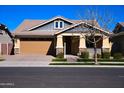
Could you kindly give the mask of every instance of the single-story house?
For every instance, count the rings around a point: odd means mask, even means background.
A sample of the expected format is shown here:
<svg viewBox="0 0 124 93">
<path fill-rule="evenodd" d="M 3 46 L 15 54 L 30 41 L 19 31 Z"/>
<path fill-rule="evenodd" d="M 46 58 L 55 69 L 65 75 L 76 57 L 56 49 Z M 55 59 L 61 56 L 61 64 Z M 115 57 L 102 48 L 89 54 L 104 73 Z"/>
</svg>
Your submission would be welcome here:
<svg viewBox="0 0 124 93">
<path fill-rule="evenodd" d="M 6 26 L 2 24 L 0 24 L 0 55 L 9 55 L 14 54 L 14 40 L 12 34 L 11 34 Z"/>
<path fill-rule="evenodd" d="M 113 35 L 111 36 L 111 40 L 113 44 L 112 43 L 112 47 L 111 51 L 112 55 L 115 53 L 122 53 L 124 56 L 124 22 L 120 22 L 118 23 L 117 23 L 113 31 Z"/>
<path fill-rule="evenodd" d="M 89 51 L 92 56 L 93 52 L 93 44 L 89 43 L 85 38 L 83 38 L 85 35 L 87 30 L 89 30 L 86 28 L 92 26 L 90 25 L 93 21 L 97 23 L 97 25 L 93 27 L 94 29 L 102 31 L 104 33 L 104 37 L 97 43 L 98 52 L 101 53 L 101 51 L 109 51 L 111 50 L 111 46 L 109 40 L 109 38 L 103 38 L 110 34 L 106 31 L 102 30 L 96 20 L 87 20 L 81 21 L 83 20 L 78 20 L 68 19 L 61 16 L 57 16 L 48 20 L 24 20 L 17 28 L 14 33 L 15 39 L 15 54 L 32 54 L 51 55 L 56 55 L 59 53 L 64 52 L 64 45 L 66 46 L 66 50 L 65 48 L 66 54 L 72 54 L 76 55 L 81 52 L 87 50 Z M 81 25 L 84 25 L 84 27 L 82 30 Z M 97 34 L 96 37 L 97 39 L 99 36 L 99 34 Z"/>
</svg>

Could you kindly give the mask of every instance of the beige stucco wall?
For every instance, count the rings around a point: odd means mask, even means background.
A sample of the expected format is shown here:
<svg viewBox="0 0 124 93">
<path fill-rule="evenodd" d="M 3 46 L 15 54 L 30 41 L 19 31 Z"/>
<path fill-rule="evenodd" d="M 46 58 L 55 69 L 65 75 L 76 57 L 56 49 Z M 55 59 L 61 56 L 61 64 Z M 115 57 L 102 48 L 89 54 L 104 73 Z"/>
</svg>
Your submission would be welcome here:
<svg viewBox="0 0 124 93">
<path fill-rule="evenodd" d="M 114 43 L 110 42 L 110 53 L 112 49 L 112 44 Z"/>
<path fill-rule="evenodd" d="M 58 35 L 57 38 L 57 43 L 56 48 L 63 48 L 63 36 L 62 35 Z"/>
<path fill-rule="evenodd" d="M 59 34 L 57 37 L 56 44 L 56 49 L 63 49 L 63 36 L 79 36 L 80 37 L 79 42 L 79 49 L 86 49 L 86 45 L 85 38 L 83 36 L 86 34 L 82 34 L 82 35 L 79 33 L 61 33 L 63 34 Z M 103 40 L 103 44 L 102 48 L 109 48 L 110 51 L 111 49 L 112 44 L 109 42 L 109 38 L 108 37 L 104 37 Z M 20 52 L 20 39 L 17 38 L 15 44 L 15 49 L 17 49 L 18 48 Z"/>
<path fill-rule="evenodd" d="M 16 39 L 15 42 L 15 48 L 20 48 L 20 39 Z"/>
<path fill-rule="evenodd" d="M 80 36 L 82 34 L 78 33 L 63 33 L 59 35 L 63 36 Z"/>
<path fill-rule="evenodd" d="M 102 48 L 110 48 L 109 38 L 107 37 L 103 37 L 103 44 Z"/>
<path fill-rule="evenodd" d="M 15 54 L 19 54 L 20 52 L 20 39 L 16 38 L 18 39 L 15 39 L 14 46 L 14 52 Z"/>
<path fill-rule="evenodd" d="M 86 46 L 85 39 L 83 35 L 80 35 L 79 46 L 79 48 L 86 48 Z"/>
<path fill-rule="evenodd" d="M 86 45 L 84 35 L 86 34 L 82 34 L 82 35 L 79 33 L 63 33 L 57 36 L 57 44 L 56 48 L 63 48 L 63 36 L 80 36 L 79 47 L 80 48 L 86 48 Z M 111 44 L 112 45 L 109 41 L 109 37 L 104 36 L 103 39 L 103 44 L 102 48 L 111 48 Z M 95 35 L 98 36 L 100 35 Z"/>
<path fill-rule="evenodd" d="M 103 39 L 103 44 L 102 48 L 105 48 L 103 49 L 108 48 L 109 48 L 109 51 L 111 51 L 111 48 L 112 44 L 113 43 L 109 42 L 109 37 L 104 36 Z"/>
</svg>

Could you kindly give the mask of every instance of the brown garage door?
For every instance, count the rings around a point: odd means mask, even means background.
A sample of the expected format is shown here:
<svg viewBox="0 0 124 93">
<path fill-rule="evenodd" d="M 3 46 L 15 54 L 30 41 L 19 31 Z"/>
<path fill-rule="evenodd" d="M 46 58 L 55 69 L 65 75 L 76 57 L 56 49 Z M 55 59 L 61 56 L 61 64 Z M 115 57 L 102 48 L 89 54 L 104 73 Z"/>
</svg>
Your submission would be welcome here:
<svg viewBox="0 0 124 93">
<path fill-rule="evenodd" d="M 1 55 L 11 55 L 13 51 L 12 48 L 13 48 L 13 44 L 11 43 L 3 43 L 5 44 L 1 44 Z"/>
<path fill-rule="evenodd" d="M 1 44 L 1 54 L 3 55 L 7 55 L 7 44 Z"/>
<path fill-rule="evenodd" d="M 49 52 L 51 48 L 50 49 L 52 42 L 51 40 L 41 40 L 43 41 L 39 40 L 21 40 L 20 45 L 20 53 L 23 54 L 41 54 L 45 55 L 49 53 L 47 52 Z"/>
</svg>

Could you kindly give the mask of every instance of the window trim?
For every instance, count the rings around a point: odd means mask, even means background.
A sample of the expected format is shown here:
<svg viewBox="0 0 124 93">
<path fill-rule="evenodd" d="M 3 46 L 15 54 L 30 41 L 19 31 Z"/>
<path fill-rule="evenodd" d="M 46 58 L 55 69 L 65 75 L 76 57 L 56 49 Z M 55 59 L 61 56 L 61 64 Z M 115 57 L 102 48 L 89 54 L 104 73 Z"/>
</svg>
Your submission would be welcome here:
<svg viewBox="0 0 124 93">
<path fill-rule="evenodd" d="M 60 22 L 56 21 L 54 23 L 54 28 L 57 28 L 55 29 L 59 28 L 59 23 Z M 56 25 L 58 22 L 58 27 L 56 27 Z"/>
<path fill-rule="evenodd" d="M 64 28 L 64 22 L 63 21 L 54 21 L 54 29 L 62 29 Z M 56 23 L 58 22 L 58 28 L 56 27 Z M 60 27 L 60 23 L 62 22 L 62 27 Z"/>
<path fill-rule="evenodd" d="M 60 21 L 59 24 L 60 29 L 63 29 L 64 27 L 64 22 L 62 21 Z M 60 27 L 60 23 L 62 23 L 62 27 Z"/>
</svg>

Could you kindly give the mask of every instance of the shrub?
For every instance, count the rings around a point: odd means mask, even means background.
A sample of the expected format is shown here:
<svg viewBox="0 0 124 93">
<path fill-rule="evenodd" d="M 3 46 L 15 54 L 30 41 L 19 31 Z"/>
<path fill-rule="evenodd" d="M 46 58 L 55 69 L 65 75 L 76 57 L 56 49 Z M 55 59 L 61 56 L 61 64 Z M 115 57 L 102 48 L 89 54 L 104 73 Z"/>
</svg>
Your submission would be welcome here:
<svg viewBox="0 0 124 93">
<path fill-rule="evenodd" d="M 62 53 L 58 53 L 56 57 L 59 58 L 64 58 L 64 54 Z"/>
<path fill-rule="evenodd" d="M 5 60 L 0 54 L 0 61 L 4 61 Z"/>
<path fill-rule="evenodd" d="M 101 54 L 97 54 L 97 58 L 101 58 Z"/>
<path fill-rule="evenodd" d="M 101 58 L 101 54 L 97 54 L 97 58 Z M 95 54 L 94 57 L 95 59 Z"/>
<path fill-rule="evenodd" d="M 94 65 L 94 62 L 84 63 L 85 62 L 73 63 L 63 62 L 59 62 L 57 63 L 51 63 L 48 65 Z M 118 65 L 123 66 L 124 64 L 124 63 L 120 63 L 116 62 L 117 63 L 112 62 L 114 63 L 110 62 L 112 63 L 108 62 L 105 63 L 101 62 L 103 63 L 99 63 L 99 65 Z"/>
<path fill-rule="evenodd" d="M 85 59 L 89 58 L 89 52 L 85 51 L 87 52 L 81 52 L 81 53 L 80 57 L 83 58 L 87 58 Z"/>
<path fill-rule="evenodd" d="M 123 55 L 120 53 L 116 53 L 113 55 L 114 59 L 122 59 Z"/>
<path fill-rule="evenodd" d="M 54 58 L 56 59 L 52 59 L 52 61 L 62 61 L 66 62 L 67 60 L 68 59 L 60 58 Z"/>
<path fill-rule="evenodd" d="M 78 61 L 76 62 L 90 62 L 94 61 L 94 59 L 90 59 L 80 58 L 76 60 Z"/>
<path fill-rule="evenodd" d="M 111 57 L 110 52 L 103 52 L 102 58 L 105 59 L 110 59 L 110 55 Z"/>
<path fill-rule="evenodd" d="M 98 59 L 99 62 L 124 62 L 124 59 Z M 95 60 L 93 59 L 86 59 L 80 58 L 76 60 L 78 61 L 76 62 L 93 62 Z"/>
</svg>

